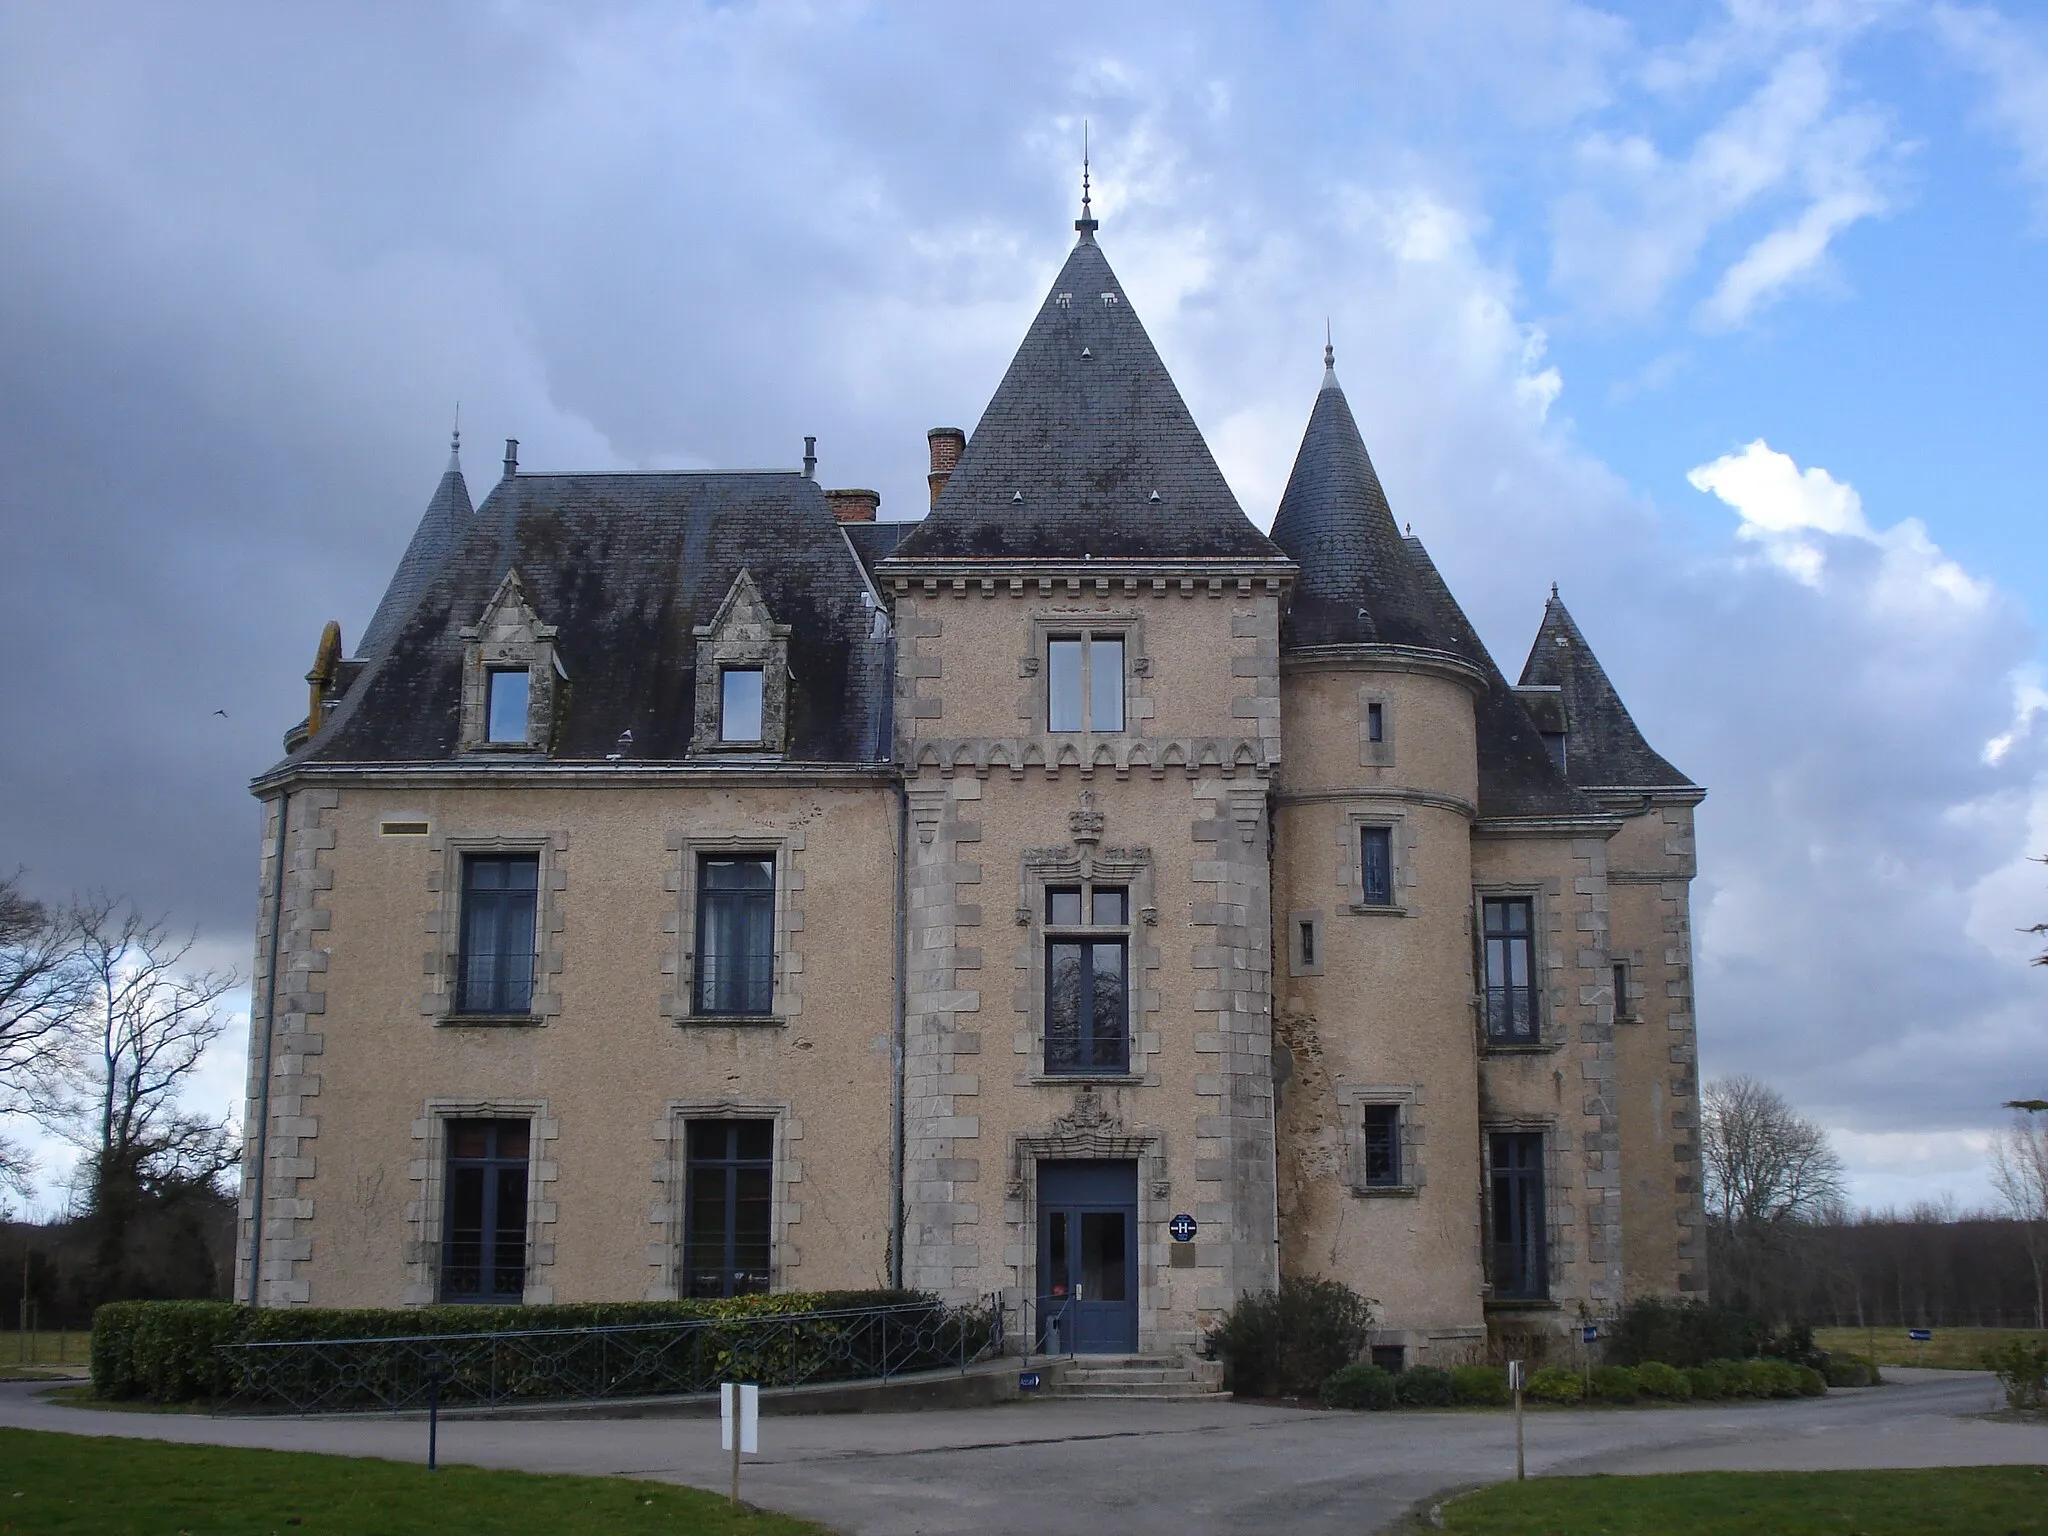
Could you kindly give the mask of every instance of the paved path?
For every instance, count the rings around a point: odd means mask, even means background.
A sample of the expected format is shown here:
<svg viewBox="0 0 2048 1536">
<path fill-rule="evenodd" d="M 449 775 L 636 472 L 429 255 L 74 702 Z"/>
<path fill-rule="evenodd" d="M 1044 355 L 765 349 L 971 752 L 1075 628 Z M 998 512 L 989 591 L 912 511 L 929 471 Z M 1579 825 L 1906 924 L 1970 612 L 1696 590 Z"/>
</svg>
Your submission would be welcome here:
<svg viewBox="0 0 2048 1536">
<path fill-rule="evenodd" d="M 1114 1529 L 1132 1536 L 1285 1531 L 1291 1536 L 1351 1536 L 1382 1529 L 1417 1501 L 1446 1488 L 1500 1478 L 1512 1470 L 1512 1418 L 1495 1412 L 1332 1414 L 1241 1405 L 1078 1401 L 921 1413 L 763 1420 L 764 1456 L 749 1461 L 744 1488 L 751 1501 L 814 1518 L 849 1536 L 1056 1536 Z M 1896 1386 L 1814 1400 L 1628 1412 L 1595 1410 L 1531 1413 L 1526 1430 L 1531 1473 L 2048 1463 L 2048 1428 L 1975 1418 L 1999 1404 L 1995 1382 L 1979 1373 L 1896 1370 Z M 701 1419 L 442 1422 L 440 1448 L 445 1460 L 530 1470 L 634 1475 L 722 1490 L 728 1473 L 714 1423 Z M 39 1401 L 30 1385 L 0 1385 L 0 1425 L 411 1460 L 424 1459 L 425 1424 L 418 1419 L 233 1419 L 84 1411 Z"/>
</svg>

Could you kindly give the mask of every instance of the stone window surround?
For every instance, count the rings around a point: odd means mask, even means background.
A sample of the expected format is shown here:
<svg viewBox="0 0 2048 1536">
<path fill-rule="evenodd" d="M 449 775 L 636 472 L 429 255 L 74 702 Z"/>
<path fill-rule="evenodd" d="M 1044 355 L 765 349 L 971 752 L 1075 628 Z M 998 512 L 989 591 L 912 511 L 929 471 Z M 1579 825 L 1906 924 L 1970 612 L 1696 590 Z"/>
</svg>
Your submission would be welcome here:
<svg viewBox="0 0 2048 1536">
<path fill-rule="evenodd" d="M 692 754 L 780 754 L 786 750 L 790 672 L 787 647 L 792 626 L 775 622 L 765 600 L 747 570 L 741 569 L 710 623 L 694 627 L 696 649 Z M 722 735 L 722 673 L 729 668 L 758 669 L 762 674 L 762 736 L 755 742 L 726 741 Z M 756 613 L 766 635 L 752 637 L 735 634 Z"/>
<path fill-rule="evenodd" d="M 550 1116 L 547 1099 L 485 1099 L 429 1098 L 410 1132 L 417 1151 L 407 1170 L 414 1192 L 404 1211 L 409 1236 L 404 1251 L 408 1280 L 402 1299 L 406 1307 L 436 1304 L 446 1201 L 446 1125 L 453 1119 L 527 1119 L 532 1127 L 528 1163 L 526 1259 L 527 1273 L 521 1304 L 535 1305 L 553 1302 L 552 1268 L 555 1262 L 554 1232 L 559 1212 L 547 1189 L 558 1179 L 558 1166 L 547 1146 L 560 1138 L 559 1122 Z"/>
<path fill-rule="evenodd" d="M 1611 949 L 1608 953 L 1608 973 L 1611 980 L 1614 967 L 1619 966 L 1623 969 L 1624 994 L 1612 998 L 1612 1019 L 1614 1023 L 1643 1023 L 1647 1017 L 1642 1006 L 1645 995 L 1641 974 L 1640 951 L 1632 949 L 1624 950 Z"/>
<path fill-rule="evenodd" d="M 1158 1087 L 1164 1082 L 1155 1062 L 1162 1041 L 1150 1018 L 1161 1007 L 1155 977 L 1161 963 L 1159 950 L 1143 931 L 1157 925 L 1154 864 L 1150 847 L 1096 849 L 1084 846 L 1027 849 L 1021 854 L 1016 922 L 1028 935 L 1016 958 L 1026 980 L 1017 990 L 1016 1003 L 1026 1013 L 1026 1028 L 1018 1033 L 1018 1048 L 1029 1064 L 1015 1079 L 1020 1084 L 1139 1083 Z M 1097 884 L 1124 886 L 1128 890 L 1127 989 L 1130 1039 L 1129 1070 L 1125 1073 L 1047 1073 L 1045 1066 L 1045 1000 L 1046 890 L 1052 886 Z"/>
<path fill-rule="evenodd" d="M 798 903 L 805 877 L 793 858 L 804 847 L 801 833 L 765 829 L 711 833 L 675 832 L 667 838 L 668 851 L 682 855 L 665 879 L 678 901 L 663 922 L 676 941 L 661 963 L 669 989 L 661 998 L 661 1016 L 673 1024 L 699 1029 L 725 1027 L 782 1027 L 802 1012 L 796 979 L 802 971 L 803 955 L 792 947 L 793 936 L 803 931 L 803 912 Z M 770 857 L 774 864 L 774 957 L 770 1012 L 762 1015 L 699 1014 L 695 1007 L 695 954 L 697 938 L 697 885 L 703 856 L 747 854 Z"/>
<path fill-rule="evenodd" d="M 1473 942 L 1474 1019 L 1480 1053 L 1498 1055 L 1531 1054 L 1558 1051 L 1568 1043 L 1560 1009 L 1551 998 L 1553 968 L 1549 941 L 1550 897 L 1542 881 L 1492 882 L 1474 888 L 1470 919 Z M 1532 1044 L 1494 1042 L 1487 1031 L 1485 1009 L 1484 900 L 1521 897 L 1530 900 L 1533 973 L 1539 1038 Z"/>
<path fill-rule="evenodd" d="M 1396 713 L 1393 695 L 1383 687 L 1363 683 L 1358 689 L 1358 721 L 1359 761 L 1362 766 L 1389 767 L 1395 765 Z M 1375 743 L 1369 739 L 1369 707 L 1372 703 L 1381 705 L 1382 739 Z"/>
<path fill-rule="evenodd" d="M 1289 973 L 1293 976 L 1322 976 L 1326 938 L 1324 913 L 1319 909 L 1289 911 L 1286 949 L 1289 957 Z M 1304 959 L 1302 942 L 1304 927 L 1312 934 L 1314 959 Z"/>
<path fill-rule="evenodd" d="M 1561 1310 L 1559 1270 L 1571 1261 L 1565 1245 L 1567 1221 L 1561 1213 L 1570 1208 L 1558 1195 L 1568 1191 L 1559 1176 L 1564 1156 L 1557 1115 L 1517 1114 L 1498 1118 L 1483 1118 L 1480 1127 L 1481 1191 L 1481 1230 L 1485 1307 L 1490 1310 Z M 1497 1132 L 1534 1132 L 1542 1134 L 1545 1220 L 1545 1296 L 1538 1298 L 1495 1298 L 1491 1271 L 1492 1195 L 1491 1135 Z"/>
<path fill-rule="evenodd" d="M 1425 1132 L 1421 1113 L 1427 1102 L 1427 1090 L 1423 1084 L 1363 1084 L 1339 1086 L 1336 1090 L 1348 1183 L 1352 1195 L 1363 1198 L 1411 1198 L 1419 1196 L 1427 1182 L 1423 1155 Z M 1389 1185 L 1370 1185 L 1366 1182 L 1362 1108 L 1369 1105 L 1391 1105 L 1399 1107 L 1400 1183 Z"/>
<path fill-rule="evenodd" d="M 1354 915 L 1414 917 L 1420 915 L 1413 893 L 1419 883 L 1417 833 L 1400 802 L 1383 802 L 1368 798 L 1346 809 L 1338 884 L 1345 895 L 1348 911 Z M 1395 901 L 1390 905 L 1367 904 L 1364 899 L 1361 833 L 1367 827 L 1384 827 L 1390 830 L 1391 887 Z"/>
<path fill-rule="evenodd" d="M 1019 676 L 1028 682 L 1018 708 L 1018 718 L 1029 722 L 1029 733 L 1075 740 L 1142 735 L 1155 710 L 1150 694 L 1141 691 L 1141 680 L 1151 677 L 1151 657 L 1145 646 L 1145 617 L 1132 610 L 1073 609 L 1034 613 L 1030 621 L 1030 652 L 1019 659 Z M 1122 731 L 1051 732 L 1046 676 L 1049 669 L 1048 646 L 1053 638 L 1077 633 L 1119 635 L 1124 644 L 1124 725 Z"/>
<path fill-rule="evenodd" d="M 509 571 L 476 624 L 462 627 L 458 635 L 466 643 L 461 691 L 459 752 L 523 756 L 547 755 L 553 746 L 557 684 L 568 676 L 554 644 L 557 627 L 541 623 L 526 597 L 517 568 Z M 494 742 L 489 739 L 489 679 L 492 672 L 525 670 L 530 676 L 526 740 L 518 742 Z M 508 610 L 512 616 L 510 624 L 500 622 Z"/>
<path fill-rule="evenodd" d="M 435 899 L 426 928 L 433 946 L 425 960 L 426 987 L 420 1011 L 441 1026 L 516 1027 L 545 1024 L 563 1013 L 558 980 L 564 966 L 560 935 L 563 931 L 562 897 L 568 883 L 562 857 L 569 843 L 566 830 L 541 830 L 523 833 L 435 833 L 429 840 L 430 863 L 428 889 Z M 535 971 L 529 1014 L 521 1016 L 469 1015 L 456 1012 L 462 921 L 463 861 L 467 855 L 536 853 L 539 863 L 536 899 Z"/>
<path fill-rule="evenodd" d="M 802 1138 L 803 1128 L 787 1100 L 720 1098 L 671 1098 L 652 1133 L 658 1149 L 650 1175 L 659 1192 L 648 1218 L 654 1234 L 646 1255 L 652 1274 L 645 1296 L 648 1301 L 681 1299 L 681 1268 L 687 1182 L 687 1122 L 694 1120 L 766 1119 L 774 1122 L 770 1256 L 771 1292 L 788 1289 L 788 1272 L 801 1264 L 789 1231 L 801 1220 L 801 1206 L 795 1195 L 803 1173 L 794 1144 Z"/>
</svg>

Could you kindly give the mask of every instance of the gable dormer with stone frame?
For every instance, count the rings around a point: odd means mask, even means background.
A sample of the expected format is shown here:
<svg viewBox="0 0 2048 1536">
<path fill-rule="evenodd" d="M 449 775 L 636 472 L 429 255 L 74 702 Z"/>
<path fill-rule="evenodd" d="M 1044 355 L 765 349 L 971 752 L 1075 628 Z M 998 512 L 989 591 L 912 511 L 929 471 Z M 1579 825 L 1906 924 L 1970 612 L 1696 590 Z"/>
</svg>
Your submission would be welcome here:
<svg viewBox="0 0 2048 1536">
<path fill-rule="evenodd" d="M 566 671 L 555 648 L 556 628 L 543 622 L 528 600 L 523 582 L 516 568 L 508 571 L 476 625 L 462 628 L 459 635 L 466 645 L 462 685 L 460 751 L 467 752 L 546 754 L 552 749 L 557 719 L 558 683 L 566 682 Z M 517 694 L 524 692 L 523 712 Z"/>
<path fill-rule="evenodd" d="M 722 753 L 783 754 L 788 741 L 789 647 L 790 625 L 777 623 L 749 572 L 742 568 L 710 623 L 696 627 L 696 680 L 692 755 Z"/>
</svg>

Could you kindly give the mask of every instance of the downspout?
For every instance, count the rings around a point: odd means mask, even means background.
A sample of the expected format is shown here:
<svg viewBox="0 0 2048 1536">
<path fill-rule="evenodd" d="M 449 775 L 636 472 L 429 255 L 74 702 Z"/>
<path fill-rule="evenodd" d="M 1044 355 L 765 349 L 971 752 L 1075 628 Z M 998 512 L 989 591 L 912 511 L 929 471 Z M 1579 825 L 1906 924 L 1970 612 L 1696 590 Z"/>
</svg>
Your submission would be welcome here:
<svg viewBox="0 0 2048 1536">
<path fill-rule="evenodd" d="M 258 1080 L 256 1150 L 251 1209 L 252 1213 L 247 1304 L 258 1306 L 263 1246 L 264 1197 L 267 1178 L 267 1141 L 279 955 L 291 792 L 288 786 L 280 791 L 277 834 L 274 852 L 275 872 L 268 926 L 268 956 L 260 1073 Z"/>
<path fill-rule="evenodd" d="M 897 808 L 895 890 L 893 926 L 894 938 L 894 977 L 891 1100 L 892 1143 L 891 1154 L 892 1223 L 889 1250 L 890 1283 L 893 1290 L 904 1288 L 905 1164 L 906 1140 L 905 1122 L 906 1016 L 907 963 L 905 955 L 906 923 L 908 803 L 906 787 L 899 772 L 895 785 Z"/>
</svg>

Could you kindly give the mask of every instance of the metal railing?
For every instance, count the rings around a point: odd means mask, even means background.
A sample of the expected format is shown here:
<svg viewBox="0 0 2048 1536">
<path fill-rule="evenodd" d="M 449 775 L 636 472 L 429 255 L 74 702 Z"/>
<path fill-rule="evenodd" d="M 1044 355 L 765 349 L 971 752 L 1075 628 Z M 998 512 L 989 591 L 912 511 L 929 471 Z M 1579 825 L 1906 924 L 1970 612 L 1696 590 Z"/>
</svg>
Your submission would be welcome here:
<svg viewBox="0 0 2048 1536">
<path fill-rule="evenodd" d="M 1071 1298 L 1062 1298 L 1054 1305 L 1046 1305 L 1047 1300 L 1026 1296 L 1018 1302 L 1018 1338 L 1021 1360 L 1028 1365 L 1034 1356 L 1073 1358 L 1075 1352 L 1072 1333 Z M 997 1303 L 999 1316 L 1003 1308 Z"/>
<path fill-rule="evenodd" d="M 445 1405 L 485 1405 L 708 1393 L 727 1380 L 773 1387 L 888 1379 L 902 1374 L 970 1365 L 1003 1352 L 1005 1335 L 1001 1302 L 992 1296 L 978 1306 L 954 1308 L 922 1303 L 830 1311 L 547 1330 L 423 1334 L 373 1338 L 249 1342 L 219 1345 L 230 1389 L 216 1403 L 215 1412 L 279 1411 L 302 1414 L 423 1408 L 436 1390 Z"/>
</svg>

